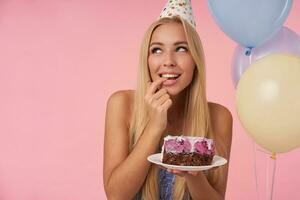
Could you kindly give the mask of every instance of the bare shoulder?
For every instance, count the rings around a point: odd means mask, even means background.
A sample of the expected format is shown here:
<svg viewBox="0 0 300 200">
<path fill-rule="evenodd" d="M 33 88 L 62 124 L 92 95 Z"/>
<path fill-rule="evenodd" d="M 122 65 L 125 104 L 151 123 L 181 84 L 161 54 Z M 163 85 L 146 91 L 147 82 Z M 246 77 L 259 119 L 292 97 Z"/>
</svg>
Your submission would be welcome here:
<svg viewBox="0 0 300 200">
<path fill-rule="evenodd" d="M 213 119 L 211 120 L 225 120 L 225 122 L 229 122 L 232 121 L 232 115 L 228 108 L 227 108 L 224 106 L 223 105 L 212 102 L 209 102 L 208 104 L 211 118 Z"/>
<path fill-rule="evenodd" d="M 115 92 L 108 98 L 107 105 L 107 112 L 110 111 L 114 110 L 121 115 L 123 114 L 124 116 L 122 117 L 126 118 L 126 119 L 127 126 L 130 120 L 133 106 L 134 96 L 134 90 L 120 90 Z"/>
<path fill-rule="evenodd" d="M 225 142 L 229 145 L 230 145 L 232 136 L 232 130 L 233 118 L 231 113 L 229 110 L 229 109 L 222 105 L 216 103 L 210 102 L 208 104 L 210 113 L 211 121 L 212 128 L 217 137 L 223 140 L 227 140 Z"/>
<path fill-rule="evenodd" d="M 122 104 L 122 105 L 124 104 L 128 106 L 131 104 L 134 97 L 134 90 L 120 90 L 115 92 L 109 97 L 107 105 L 108 104 L 118 105 Z"/>
</svg>

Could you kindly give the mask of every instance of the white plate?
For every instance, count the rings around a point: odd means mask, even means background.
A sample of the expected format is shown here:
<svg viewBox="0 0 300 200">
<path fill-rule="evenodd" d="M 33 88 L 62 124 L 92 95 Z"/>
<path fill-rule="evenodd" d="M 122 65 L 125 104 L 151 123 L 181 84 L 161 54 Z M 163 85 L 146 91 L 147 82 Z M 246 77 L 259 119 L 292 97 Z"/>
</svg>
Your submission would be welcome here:
<svg viewBox="0 0 300 200">
<path fill-rule="evenodd" d="M 162 166 L 166 168 L 178 170 L 185 171 L 199 171 L 211 169 L 211 168 L 224 165 L 227 163 L 227 160 L 224 158 L 220 156 L 216 155 L 214 157 L 211 165 L 199 166 L 187 166 L 173 165 L 162 163 L 162 153 L 159 153 L 151 155 L 146 159 L 150 162 L 161 166 Z"/>
</svg>

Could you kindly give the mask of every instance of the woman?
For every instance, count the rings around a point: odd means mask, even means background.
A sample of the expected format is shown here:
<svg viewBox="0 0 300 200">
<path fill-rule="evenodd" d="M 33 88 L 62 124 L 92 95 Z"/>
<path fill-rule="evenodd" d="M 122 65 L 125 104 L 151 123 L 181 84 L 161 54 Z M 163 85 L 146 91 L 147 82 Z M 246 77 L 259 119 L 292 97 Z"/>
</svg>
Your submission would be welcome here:
<svg viewBox="0 0 300 200">
<path fill-rule="evenodd" d="M 105 131 L 104 154 L 104 185 L 108 199 L 131 199 L 135 198 L 148 200 L 163 199 L 203 199 L 207 200 L 224 199 L 226 188 L 228 169 L 228 164 L 217 169 L 197 172 L 186 172 L 162 169 L 148 162 L 147 157 L 152 154 L 160 152 L 163 138 L 167 135 L 180 135 L 201 136 L 211 138 L 215 141 L 217 154 L 229 160 L 231 143 L 232 127 L 232 116 L 226 108 L 218 104 L 208 103 L 206 99 L 204 57 L 200 39 L 195 29 L 187 22 L 178 16 L 171 18 L 162 18 L 152 24 L 146 33 L 142 44 L 138 77 L 137 91 L 118 91 L 109 98 L 107 105 Z"/>
</svg>

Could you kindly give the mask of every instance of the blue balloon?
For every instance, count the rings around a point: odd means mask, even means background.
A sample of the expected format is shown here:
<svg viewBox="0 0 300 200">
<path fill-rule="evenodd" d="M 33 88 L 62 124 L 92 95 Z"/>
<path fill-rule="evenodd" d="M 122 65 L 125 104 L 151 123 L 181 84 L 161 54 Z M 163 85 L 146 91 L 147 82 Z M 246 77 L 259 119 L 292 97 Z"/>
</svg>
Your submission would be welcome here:
<svg viewBox="0 0 300 200">
<path fill-rule="evenodd" d="M 300 56 L 300 37 L 295 32 L 288 28 L 283 26 L 274 36 L 262 45 L 252 50 L 250 55 L 246 55 L 247 49 L 238 45 L 234 53 L 232 61 L 232 78 L 234 86 L 236 87 L 240 79 L 243 74 L 250 66 L 250 65 L 264 57 L 271 54 L 291 54 L 295 56 Z"/>
<path fill-rule="evenodd" d="M 292 5 L 292 0 L 208 0 L 209 9 L 213 17 L 220 28 L 224 32 L 232 39 L 238 43 L 242 46 L 250 48 L 256 47 L 262 44 L 270 38 L 278 31 L 283 24 L 288 15 Z"/>
</svg>

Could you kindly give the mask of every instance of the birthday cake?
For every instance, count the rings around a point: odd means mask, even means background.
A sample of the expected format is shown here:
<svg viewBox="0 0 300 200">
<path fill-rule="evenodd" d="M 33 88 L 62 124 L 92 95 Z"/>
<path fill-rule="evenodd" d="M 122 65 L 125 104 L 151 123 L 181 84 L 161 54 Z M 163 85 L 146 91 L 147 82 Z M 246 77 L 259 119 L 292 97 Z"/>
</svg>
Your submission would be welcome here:
<svg viewBox="0 0 300 200">
<path fill-rule="evenodd" d="M 177 136 L 165 136 L 162 148 L 162 152 L 163 156 L 161 161 L 166 164 L 176 165 L 189 166 L 194 166 L 211 165 L 213 158 L 215 154 L 215 146 L 213 140 L 201 137 Z"/>
</svg>

